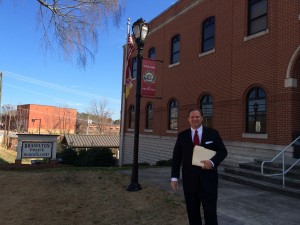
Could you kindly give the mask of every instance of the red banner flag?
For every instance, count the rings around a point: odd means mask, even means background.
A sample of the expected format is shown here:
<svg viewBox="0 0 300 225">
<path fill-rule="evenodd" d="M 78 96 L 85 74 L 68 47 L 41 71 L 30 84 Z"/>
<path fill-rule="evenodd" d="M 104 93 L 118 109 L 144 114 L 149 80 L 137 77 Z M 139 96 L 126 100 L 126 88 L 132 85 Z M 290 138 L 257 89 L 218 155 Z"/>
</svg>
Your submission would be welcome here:
<svg viewBox="0 0 300 225">
<path fill-rule="evenodd" d="M 146 59 L 144 58 L 142 62 L 142 72 L 141 83 L 142 81 L 141 87 L 142 87 L 141 91 L 141 95 L 145 97 L 155 97 L 156 85 L 156 74 L 155 76 L 156 69 L 155 60 L 150 59 Z"/>
</svg>

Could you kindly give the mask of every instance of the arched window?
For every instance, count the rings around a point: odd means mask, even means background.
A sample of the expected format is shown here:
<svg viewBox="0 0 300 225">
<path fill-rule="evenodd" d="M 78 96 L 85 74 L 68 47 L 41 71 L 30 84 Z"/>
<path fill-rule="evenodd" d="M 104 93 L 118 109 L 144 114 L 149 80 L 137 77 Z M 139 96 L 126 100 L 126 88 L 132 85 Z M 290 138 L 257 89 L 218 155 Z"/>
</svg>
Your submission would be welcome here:
<svg viewBox="0 0 300 225">
<path fill-rule="evenodd" d="M 137 75 L 137 57 L 133 57 L 132 60 L 132 75 L 131 73 L 132 79 L 136 79 Z"/>
<path fill-rule="evenodd" d="M 268 1 L 266 0 L 249 0 L 248 3 L 248 35 L 250 35 L 266 30 L 268 26 L 267 22 L 268 6 Z"/>
<path fill-rule="evenodd" d="M 171 50 L 171 64 L 173 64 L 179 62 L 180 58 L 180 35 L 177 35 L 173 37 L 171 43 L 172 41 Z"/>
<path fill-rule="evenodd" d="M 213 109 L 213 104 L 212 97 L 209 95 L 205 95 L 201 98 L 200 103 L 200 108 L 203 113 L 203 125 L 207 127 L 212 127 Z"/>
<path fill-rule="evenodd" d="M 168 121 L 168 129 L 173 130 L 177 130 L 178 126 L 178 102 L 175 100 L 171 100 L 169 104 L 169 108 Z"/>
<path fill-rule="evenodd" d="M 146 110 L 146 129 L 153 129 L 153 106 L 150 102 L 148 105 L 147 103 Z"/>
<path fill-rule="evenodd" d="M 156 57 L 155 50 L 154 46 L 153 48 L 150 48 L 148 55 L 149 58 L 151 59 L 155 59 Z"/>
<path fill-rule="evenodd" d="M 251 133 L 266 133 L 266 97 L 265 92 L 263 89 L 258 87 L 255 87 L 251 89 L 247 95 L 247 106 L 246 111 L 247 113 L 246 118 L 246 132 Z"/>
<path fill-rule="evenodd" d="M 129 128 L 134 129 L 135 119 L 135 108 L 134 106 L 130 106 L 129 117 Z"/>
<path fill-rule="evenodd" d="M 211 16 L 204 21 L 202 25 L 202 52 L 205 52 L 214 49 L 215 29 L 215 17 L 213 16 Z"/>
</svg>

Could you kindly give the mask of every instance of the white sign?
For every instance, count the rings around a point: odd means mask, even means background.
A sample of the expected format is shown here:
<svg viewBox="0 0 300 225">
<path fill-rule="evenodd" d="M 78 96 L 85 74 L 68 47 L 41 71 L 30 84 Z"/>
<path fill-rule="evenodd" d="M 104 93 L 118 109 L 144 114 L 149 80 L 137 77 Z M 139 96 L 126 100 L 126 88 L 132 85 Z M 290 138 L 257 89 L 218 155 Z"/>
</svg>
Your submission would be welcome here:
<svg viewBox="0 0 300 225">
<path fill-rule="evenodd" d="M 51 156 L 52 147 L 52 143 L 50 142 L 22 142 L 22 158 L 50 158 Z"/>
</svg>

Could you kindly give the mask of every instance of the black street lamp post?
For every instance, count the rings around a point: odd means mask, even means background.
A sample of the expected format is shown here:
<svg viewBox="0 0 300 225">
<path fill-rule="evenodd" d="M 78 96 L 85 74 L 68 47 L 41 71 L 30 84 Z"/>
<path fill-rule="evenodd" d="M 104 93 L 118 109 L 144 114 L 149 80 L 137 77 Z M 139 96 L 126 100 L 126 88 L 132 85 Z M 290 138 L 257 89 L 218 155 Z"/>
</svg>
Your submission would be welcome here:
<svg viewBox="0 0 300 225">
<path fill-rule="evenodd" d="M 143 46 L 149 30 L 149 25 L 141 18 L 134 23 L 132 27 L 133 33 L 135 37 L 135 44 L 136 42 L 138 49 L 137 62 L 137 66 L 136 89 L 136 94 L 135 115 L 134 138 L 134 152 L 132 170 L 131 178 L 131 182 L 128 187 L 126 191 L 138 191 L 142 189 L 141 185 L 138 182 L 138 169 L 139 135 L 139 131 L 140 113 L 140 109 L 141 87 L 141 83 L 142 61 L 143 57 L 142 54 Z"/>
</svg>

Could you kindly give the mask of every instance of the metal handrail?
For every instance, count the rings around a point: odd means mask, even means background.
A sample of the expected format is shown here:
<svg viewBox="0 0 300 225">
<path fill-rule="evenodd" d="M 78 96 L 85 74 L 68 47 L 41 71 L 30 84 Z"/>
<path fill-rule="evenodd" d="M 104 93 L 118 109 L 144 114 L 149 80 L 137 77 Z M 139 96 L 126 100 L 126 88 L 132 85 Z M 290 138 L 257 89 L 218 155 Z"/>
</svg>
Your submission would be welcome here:
<svg viewBox="0 0 300 225">
<path fill-rule="evenodd" d="M 261 167 L 261 171 L 262 175 L 267 176 L 275 176 L 282 175 L 282 186 L 284 189 L 285 185 L 285 174 L 289 172 L 299 161 L 300 163 L 300 159 L 296 160 L 288 169 L 285 169 L 285 151 L 296 142 L 299 140 L 300 140 L 300 136 L 297 138 L 292 142 L 284 149 L 275 156 L 272 160 L 264 161 L 262 162 Z M 269 163 L 274 162 L 278 157 L 282 156 L 282 173 L 266 174 L 264 172 L 264 165 L 265 163 Z"/>
</svg>

